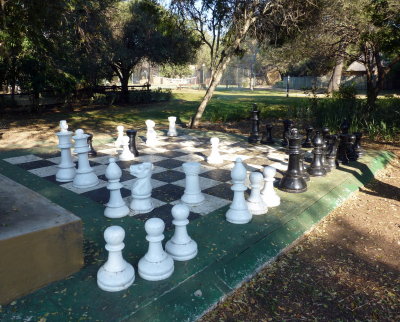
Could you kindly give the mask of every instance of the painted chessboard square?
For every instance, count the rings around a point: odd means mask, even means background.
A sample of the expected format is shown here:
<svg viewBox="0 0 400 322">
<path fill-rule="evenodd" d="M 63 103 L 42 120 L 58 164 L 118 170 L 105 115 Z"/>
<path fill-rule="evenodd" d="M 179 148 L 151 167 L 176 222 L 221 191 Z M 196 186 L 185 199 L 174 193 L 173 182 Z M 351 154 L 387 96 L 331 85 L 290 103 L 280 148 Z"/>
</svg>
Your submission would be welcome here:
<svg viewBox="0 0 400 322">
<path fill-rule="evenodd" d="M 81 194 L 82 195 L 87 197 L 91 199 L 96 202 L 98 202 L 104 205 L 105 204 L 109 201 L 110 196 L 110 192 L 106 187 L 102 187 L 102 188 L 86 192 Z M 129 196 L 131 192 L 128 189 L 122 188 L 120 190 L 123 198 Z"/>
<path fill-rule="evenodd" d="M 196 213 L 202 216 L 206 215 L 212 212 L 229 204 L 231 201 L 214 196 L 204 193 L 203 194 L 205 198 L 205 201 L 198 205 L 193 206 L 189 206 L 191 211 L 191 212 Z M 175 201 L 170 204 L 176 205 L 174 204 L 177 204 L 181 202 L 179 201 Z"/>
<path fill-rule="evenodd" d="M 174 151 L 170 150 L 169 151 L 162 153 L 158 154 L 161 156 L 168 158 L 175 158 L 180 157 L 185 155 L 187 154 L 178 151 Z"/>
<path fill-rule="evenodd" d="M 21 163 L 17 164 L 17 166 L 26 170 L 36 169 L 37 168 L 41 168 L 45 167 L 54 166 L 54 163 L 51 162 L 46 160 L 38 160 L 36 161 Z"/>
<path fill-rule="evenodd" d="M 122 174 L 120 180 L 121 183 L 126 181 L 131 180 L 135 178 L 136 177 L 130 174 L 130 173 L 126 171 L 122 171 Z M 104 174 L 98 176 L 99 179 L 106 181 L 108 180 Z"/>
<path fill-rule="evenodd" d="M 182 172 L 174 170 L 167 170 L 162 172 L 156 173 L 153 172 L 152 178 L 157 180 L 169 183 L 184 179 L 185 178 L 185 174 Z"/>
<path fill-rule="evenodd" d="M 215 169 L 210 171 L 202 173 L 198 176 L 204 177 L 218 181 L 223 182 L 229 182 L 231 179 L 231 173 L 229 170 L 223 169 Z"/>
<path fill-rule="evenodd" d="M 228 200 L 232 200 L 233 198 L 233 192 L 231 189 L 231 185 L 227 183 L 222 183 L 218 185 L 207 189 L 204 189 L 202 192 L 209 195 L 215 196 L 222 199 Z"/>
<path fill-rule="evenodd" d="M 200 155 L 196 153 L 194 154 L 184 154 L 181 156 L 174 159 L 184 162 L 201 162 L 205 160 L 206 158 L 206 156 L 204 155 Z"/>
<path fill-rule="evenodd" d="M 142 221 L 145 221 L 149 219 L 154 217 L 159 218 L 163 220 L 165 224 L 165 230 L 168 231 L 173 229 L 171 210 L 173 206 L 170 204 L 166 204 L 161 206 L 146 214 L 140 214 L 135 216 L 135 219 L 138 219 Z M 196 213 L 190 212 L 189 215 L 189 221 L 195 220 L 196 219 L 200 217 L 200 215 Z"/>
<path fill-rule="evenodd" d="M 220 182 L 207 178 L 199 176 L 199 182 L 201 190 L 209 188 L 217 185 L 221 183 Z M 177 185 L 185 188 L 186 184 L 186 180 L 185 179 L 181 179 L 183 180 L 180 180 L 172 183 L 175 185 Z"/>
<path fill-rule="evenodd" d="M 42 158 L 32 154 L 28 154 L 30 155 L 24 155 L 22 156 L 7 158 L 3 160 L 9 163 L 16 165 L 24 163 L 32 162 L 42 160 Z"/>
<path fill-rule="evenodd" d="M 62 184 L 61 187 L 62 187 L 78 194 L 82 194 L 86 192 L 99 189 L 105 187 L 107 184 L 107 182 L 102 180 L 99 180 L 99 183 L 95 186 L 87 188 L 77 188 L 73 186 L 73 182 L 70 182 Z"/>
<path fill-rule="evenodd" d="M 35 155 L 39 157 L 44 159 L 48 159 L 56 157 L 60 157 L 61 154 L 60 151 L 54 151 L 56 152 L 48 153 L 35 153 Z"/>
<path fill-rule="evenodd" d="M 128 181 L 122 181 L 121 179 L 121 184 L 127 189 L 131 190 L 133 183 L 136 180 L 135 177 L 131 176 L 135 179 L 126 180 Z M 156 188 L 163 186 L 167 184 L 166 182 L 158 181 L 160 180 L 151 179 L 151 184 L 153 189 Z"/>
<path fill-rule="evenodd" d="M 184 188 L 171 184 L 167 184 L 160 187 L 156 188 L 153 189 L 152 193 L 152 197 L 167 203 L 172 202 L 181 198 L 184 192 Z"/>
<path fill-rule="evenodd" d="M 54 175 L 57 173 L 58 169 L 57 165 L 54 165 L 53 163 L 53 165 L 45 167 L 36 168 L 28 170 L 30 172 L 40 177 L 46 177 Z"/>
<path fill-rule="evenodd" d="M 125 169 L 129 169 L 131 165 L 138 164 L 142 162 L 137 161 L 137 159 L 129 161 L 116 161 L 116 163 L 120 168 L 124 170 Z"/>
<path fill-rule="evenodd" d="M 154 163 L 154 166 L 160 166 L 164 168 L 171 169 L 173 169 L 181 166 L 184 162 L 179 160 L 173 159 L 166 159 Z"/>
<path fill-rule="evenodd" d="M 56 179 L 56 175 L 54 175 L 56 174 L 44 177 L 42 178 L 53 183 L 60 185 L 65 184 L 65 182 L 58 182 Z"/>
</svg>

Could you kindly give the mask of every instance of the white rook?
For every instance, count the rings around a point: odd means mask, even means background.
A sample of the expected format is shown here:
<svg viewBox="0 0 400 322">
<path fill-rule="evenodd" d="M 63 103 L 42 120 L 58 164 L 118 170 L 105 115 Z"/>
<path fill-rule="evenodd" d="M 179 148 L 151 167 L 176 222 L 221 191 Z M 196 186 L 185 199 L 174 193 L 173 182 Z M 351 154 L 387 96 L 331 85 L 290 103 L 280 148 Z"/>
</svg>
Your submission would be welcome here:
<svg viewBox="0 0 400 322">
<path fill-rule="evenodd" d="M 122 250 L 125 246 L 123 242 L 125 236 L 125 232 L 123 228 L 119 226 L 109 226 L 104 232 L 104 238 L 107 243 L 105 247 L 109 253 L 107 262 L 100 268 L 97 274 L 97 283 L 100 289 L 111 292 L 121 291 L 132 285 L 135 279 L 135 271 L 131 264 L 125 261 L 122 256 Z"/>
<path fill-rule="evenodd" d="M 171 211 L 173 219 L 172 223 L 174 224 L 175 228 L 174 234 L 170 240 L 166 242 L 165 248 L 166 252 L 175 260 L 180 261 L 184 261 L 189 260 L 195 257 L 198 252 L 197 243 L 191 239 L 187 232 L 187 226 L 189 223 L 188 217 L 189 217 L 190 210 L 188 206 L 184 204 L 178 204 L 173 207 Z"/>
<path fill-rule="evenodd" d="M 163 280 L 171 276 L 174 270 L 174 261 L 164 250 L 162 246 L 162 241 L 164 238 L 163 234 L 165 226 L 164 222 L 159 218 L 149 218 L 145 224 L 145 230 L 147 234 L 146 238 L 149 243 L 149 247 L 147 253 L 139 260 L 138 269 L 139 276 L 146 280 L 153 281 Z"/>
<path fill-rule="evenodd" d="M 90 150 L 87 140 L 88 135 L 83 133 L 85 132 L 81 129 L 77 129 L 73 138 L 75 141 L 75 151 L 78 155 L 78 168 L 76 171 L 76 175 L 73 182 L 73 186 L 77 188 L 87 188 L 95 186 L 99 183 L 99 181 L 96 175 L 91 167 L 89 163 L 88 157 L 88 153 Z"/>
<path fill-rule="evenodd" d="M 249 210 L 244 196 L 244 192 L 248 189 L 244 184 L 246 179 L 247 171 L 243 164 L 241 159 L 237 158 L 235 162 L 235 166 L 232 168 L 231 173 L 232 182 L 233 184 L 231 188 L 234 192 L 234 197 L 229 209 L 226 214 L 227 221 L 236 224 L 245 224 L 251 221 L 252 215 Z"/>
<path fill-rule="evenodd" d="M 55 133 L 58 136 L 59 142 L 58 146 L 61 150 L 61 158 L 56 175 L 56 181 L 61 182 L 68 182 L 73 181 L 76 174 L 75 164 L 73 162 L 71 152 L 72 143 L 71 140 L 73 132 L 68 131 L 68 123 L 64 120 L 60 120 L 60 132 Z"/>
<path fill-rule="evenodd" d="M 176 125 L 176 120 L 177 118 L 173 116 L 169 116 L 171 117 L 168 117 L 169 125 L 169 129 L 167 135 L 170 136 L 177 136 Z"/>
<path fill-rule="evenodd" d="M 203 202 L 205 198 L 201 191 L 200 187 L 199 178 L 198 173 L 199 175 L 201 165 L 197 162 L 187 162 L 182 165 L 184 171 L 186 175 L 185 184 L 185 188 L 184 193 L 180 200 L 189 205 L 197 205 Z"/>
</svg>

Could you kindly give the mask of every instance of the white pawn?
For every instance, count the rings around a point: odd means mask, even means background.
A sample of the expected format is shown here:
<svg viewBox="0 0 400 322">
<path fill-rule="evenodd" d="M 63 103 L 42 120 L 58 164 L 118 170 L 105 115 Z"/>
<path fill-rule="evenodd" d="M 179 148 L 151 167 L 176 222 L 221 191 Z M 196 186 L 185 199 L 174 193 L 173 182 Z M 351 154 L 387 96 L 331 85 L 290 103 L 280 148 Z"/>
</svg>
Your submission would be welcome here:
<svg viewBox="0 0 400 322">
<path fill-rule="evenodd" d="M 117 126 L 118 137 L 117 138 L 115 142 L 115 146 L 118 150 L 122 144 L 122 139 L 124 135 L 124 126 Z"/>
<path fill-rule="evenodd" d="M 215 137 L 214 137 L 210 139 L 211 145 L 211 153 L 207 159 L 207 162 L 210 164 L 221 164 L 223 163 L 223 159 L 220 154 L 219 151 L 219 142 L 220 142 L 219 138 Z"/>
<path fill-rule="evenodd" d="M 137 178 L 133 183 L 131 191 L 132 199 L 130 205 L 130 207 L 134 214 L 141 214 L 151 212 L 154 208 L 154 206 L 151 197 L 152 188 L 151 179 L 152 171 L 154 167 L 152 163 L 148 162 L 146 162 L 139 164 L 130 166 L 130 174 L 137 177 Z"/>
<path fill-rule="evenodd" d="M 251 193 L 247 201 L 248 208 L 252 215 L 259 215 L 267 213 L 268 209 L 267 205 L 264 202 L 260 194 L 260 191 L 263 185 L 263 175 L 259 172 L 251 172 L 250 177 Z"/>
<path fill-rule="evenodd" d="M 268 207 L 276 207 L 280 205 L 280 198 L 277 194 L 274 188 L 273 184 L 275 180 L 276 170 L 274 167 L 268 166 L 263 168 L 264 180 L 265 184 L 261 192 L 261 197 Z"/>
<path fill-rule="evenodd" d="M 122 172 L 119 166 L 115 162 L 115 158 L 109 158 L 109 164 L 106 169 L 105 175 L 108 180 L 107 189 L 110 190 L 110 197 L 109 201 L 106 205 L 106 208 L 104 212 L 104 215 L 109 218 L 121 218 L 129 214 L 130 210 L 129 209 L 122 198 L 120 189 L 123 187 L 120 181 L 121 176 Z"/>
<path fill-rule="evenodd" d="M 125 261 L 122 256 L 122 249 L 126 246 L 123 242 L 125 236 L 125 232 L 123 228 L 119 226 L 109 226 L 104 232 L 104 238 L 107 243 L 105 247 L 109 253 L 107 262 L 100 268 L 97 274 L 97 283 L 100 288 L 105 291 L 114 292 L 123 290 L 129 287 L 135 281 L 135 271 L 131 264 Z"/>
<path fill-rule="evenodd" d="M 84 133 L 83 129 L 77 129 L 73 138 L 75 141 L 74 151 L 78 154 L 78 167 L 75 177 L 73 181 L 73 186 L 80 189 L 96 186 L 99 182 L 98 178 L 89 164 L 88 155 L 90 148 L 87 142 L 88 135 Z"/>
<path fill-rule="evenodd" d="M 130 161 L 135 159 L 135 158 L 134 154 L 130 151 L 129 146 L 129 137 L 127 136 L 123 136 L 121 142 L 121 144 L 123 148 L 121 153 L 119 156 L 119 160 L 122 161 Z"/>
<path fill-rule="evenodd" d="M 151 120 L 146 120 L 145 122 L 147 127 L 146 138 L 146 145 L 148 146 L 152 146 L 157 145 L 157 134 L 155 130 L 154 131 L 155 123 L 155 122 Z"/>
<path fill-rule="evenodd" d="M 187 162 L 182 164 L 183 169 L 186 175 L 185 182 L 185 188 L 183 196 L 181 198 L 182 201 L 187 204 L 193 206 L 202 203 L 205 199 L 204 195 L 201 192 L 199 180 L 199 174 L 201 165 L 197 162 Z"/>
<path fill-rule="evenodd" d="M 139 260 L 138 267 L 138 273 L 143 279 L 151 281 L 156 281 L 165 279 L 171 276 L 174 270 L 174 260 L 164 251 L 161 243 L 164 238 L 163 234 L 165 226 L 163 220 L 156 218 L 149 218 L 145 224 L 145 230 L 147 234 L 146 238 L 149 243 L 148 252 Z"/>
<path fill-rule="evenodd" d="M 231 188 L 234 192 L 234 197 L 229 209 L 226 214 L 227 221 L 236 224 L 245 224 L 251 221 L 252 215 L 249 210 L 244 196 L 244 192 L 248 189 L 244 184 L 247 175 L 247 171 L 243 164 L 241 159 L 237 158 L 235 162 L 235 166 L 232 168 L 231 173 L 232 182 L 233 184 Z"/>
<path fill-rule="evenodd" d="M 190 210 L 188 206 L 184 204 L 177 204 L 172 208 L 171 212 L 174 219 L 172 222 L 175 226 L 175 230 L 174 234 L 170 240 L 166 242 L 165 248 L 166 252 L 175 260 L 180 261 L 184 261 L 189 260 L 195 257 L 198 252 L 197 243 L 191 239 L 187 232 L 187 226 L 189 222 L 188 218 L 189 216 Z"/>
<path fill-rule="evenodd" d="M 169 125 L 169 129 L 167 133 L 168 136 L 177 136 L 176 125 L 175 123 L 177 118 L 173 116 L 169 116 L 171 117 L 168 117 Z"/>
<path fill-rule="evenodd" d="M 74 177 L 75 177 L 76 173 L 75 165 L 72 160 L 71 149 L 72 145 L 71 138 L 73 133 L 70 131 L 68 131 L 68 123 L 64 120 L 60 120 L 60 132 L 56 133 L 57 137 L 58 135 L 59 142 L 58 146 L 61 150 L 61 159 L 59 165 L 57 165 L 56 181 L 61 182 L 68 182 L 73 181 Z"/>
</svg>

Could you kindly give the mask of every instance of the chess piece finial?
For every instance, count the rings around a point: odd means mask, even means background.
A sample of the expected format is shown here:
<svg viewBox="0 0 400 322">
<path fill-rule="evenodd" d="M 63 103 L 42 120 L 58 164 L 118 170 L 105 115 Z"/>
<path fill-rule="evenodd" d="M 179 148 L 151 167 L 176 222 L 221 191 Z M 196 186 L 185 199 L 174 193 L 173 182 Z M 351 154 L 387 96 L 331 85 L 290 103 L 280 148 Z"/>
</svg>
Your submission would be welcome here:
<svg viewBox="0 0 400 322">
<path fill-rule="evenodd" d="M 267 207 L 276 207 L 280 205 L 280 198 L 277 194 L 274 188 L 273 184 L 275 180 L 276 170 L 275 168 L 270 166 L 266 166 L 263 170 L 264 180 L 264 186 L 261 192 L 261 196 L 264 202 L 266 203 Z"/>
<path fill-rule="evenodd" d="M 104 238 L 106 242 L 105 248 L 109 253 L 107 262 L 100 268 L 97 274 L 97 283 L 100 288 L 105 291 L 114 292 L 124 290 L 134 283 L 135 273 L 133 266 L 124 260 L 122 254 L 122 250 L 125 246 L 123 242 L 125 236 L 125 232 L 123 228 L 119 226 L 109 226 L 104 232 Z"/>
<path fill-rule="evenodd" d="M 68 125 L 66 120 L 61 120 L 60 123 L 60 132 L 64 132 L 63 133 L 68 131 Z"/>
<path fill-rule="evenodd" d="M 191 239 L 187 232 L 187 226 L 189 223 L 188 217 L 189 217 L 190 210 L 188 206 L 184 204 L 177 204 L 171 209 L 172 217 L 174 218 L 172 223 L 175 225 L 175 231 L 173 237 L 166 243 L 165 248 L 166 252 L 175 260 L 180 261 L 184 261 L 189 260 L 195 257 L 198 252 L 197 243 Z"/>
<path fill-rule="evenodd" d="M 252 215 L 249 210 L 246 201 L 244 197 L 244 191 L 248 190 L 244 184 L 247 175 L 247 171 L 243 164 L 241 158 L 237 158 L 235 162 L 235 166 L 232 168 L 231 173 L 232 182 L 233 184 L 231 188 L 234 192 L 234 197 L 229 209 L 226 214 L 227 221 L 236 224 L 244 224 L 250 222 L 252 218 Z"/>
<path fill-rule="evenodd" d="M 147 234 L 146 238 L 149 243 L 149 247 L 147 253 L 139 260 L 138 267 L 138 274 L 144 279 L 151 281 L 156 281 L 165 279 L 171 276 L 174 270 L 174 260 L 164 251 L 161 243 L 164 238 L 163 232 L 164 232 L 165 225 L 162 219 L 158 218 L 150 218 L 145 223 L 145 230 Z"/>
<path fill-rule="evenodd" d="M 104 212 L 104 215 L 109 218 L 121 218 L 129 214 L 130 210 L 126 205 L 122 197 L 120 189 L 123 187 L 120 181 L 122 174 L 120 167 L 115 162 L 115 158 L 109 158 L 109 164 L 106 169 L 105 175 L 108 180 L 107 188 L 110 192 L 110 196 L 109 201 L 106 205 L 106 208 Z"/>
<path fill-rule="evenodd" d="M 261 196 L 260 192 L 263 185 L 263 175 L 259 172 L 252 172 L 250 175 L 251 194 L 247 200 L 247 205 L 249 210 L 252 215 L 261 215 L 267 213 L 268 209 L 267 205 L 264 202 Z"/>
</svg>

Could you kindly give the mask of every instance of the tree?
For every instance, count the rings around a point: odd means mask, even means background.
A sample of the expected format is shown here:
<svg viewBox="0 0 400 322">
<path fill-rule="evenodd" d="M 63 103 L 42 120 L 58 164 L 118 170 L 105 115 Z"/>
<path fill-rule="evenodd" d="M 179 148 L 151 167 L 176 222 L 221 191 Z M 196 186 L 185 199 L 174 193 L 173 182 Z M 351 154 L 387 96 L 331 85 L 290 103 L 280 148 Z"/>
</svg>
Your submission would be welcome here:
<svg viewBox="0 0 400 322">
<path fill-rule="evenodd" d="M 109 53 L 108 61 L 113 70 L 120 80 L 122 88 L 122 98 L 126 103 L 128 100 L 128 82 L 134 67 L 140 62 L 145 59 L 154 63 L 161 64 L 183 64 L 189 62 L 195 58 L 195 51 L 199 44 L 198 40 L 187 28 L 184 24 L 180 24 L 177 18 L 165 9 L 151 0 L 139 0 L 141 1 L 121 2 L 114 11 L 110 12 L 110 33 L 105 35 L 105 39 L 109 39 L 108 44 L 107 53 Z"/>
</svg>

